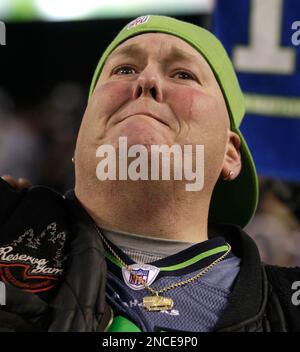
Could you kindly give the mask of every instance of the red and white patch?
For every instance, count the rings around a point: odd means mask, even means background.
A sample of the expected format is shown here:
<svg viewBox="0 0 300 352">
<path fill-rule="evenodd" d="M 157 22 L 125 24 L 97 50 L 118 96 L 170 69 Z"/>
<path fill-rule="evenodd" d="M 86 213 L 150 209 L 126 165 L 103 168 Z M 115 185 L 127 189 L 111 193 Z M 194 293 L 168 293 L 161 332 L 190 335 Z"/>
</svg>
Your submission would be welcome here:
<svg viewBox="0 0 300 352">
<path fill-rule="evenodd" d="M 61 276 L 63 271 L 62 269 L 50 267 L 46 259 L 41 259 L 31 256 L 14 252 L 12 245 L 7 247 L 0 247 L 0 280 L 6 283 L 8 283 L 23 290 L 35 293 L 40 292 L 47 291 L 53 288 L 58 282 L 59 277 Z"/>
<path fill-rule="evenodd" d="M 148 15 L 144 16 L 141 16 L 132 21 L 128 24 L 127 29 L 130 29 L 142 24 L 144 24 L 149 20 L 150 16 Z"/>
<path fill-rule="evenodd" d="M 35 293 L 47 291 L 55 287 L 58 282 L 58 277 L 53 276 L 39 275 L 33 275 L 29 274 L 31 266 L 27 264 L 16 263 L 12 264 L 4 264 L 0 263 L 0 275 L 1 281 L 12 285 L 25 291 Z"/>
<path fill-rule="evenodd" d="M 36 293 L 48 291 L 55 287 L 59 282 L 60 277 L 63 275 L 63 262 L 66 258 L 64 254 L 64 246 L 66 239 L 66 232 L 58 230 L 58 225 L 54 222 L 48 225 L 38 234 L 31 228 L 25 231 L 10 243 L 2 246 L 0 244 L 0 281 L 29 292 Z"/>
</svg>

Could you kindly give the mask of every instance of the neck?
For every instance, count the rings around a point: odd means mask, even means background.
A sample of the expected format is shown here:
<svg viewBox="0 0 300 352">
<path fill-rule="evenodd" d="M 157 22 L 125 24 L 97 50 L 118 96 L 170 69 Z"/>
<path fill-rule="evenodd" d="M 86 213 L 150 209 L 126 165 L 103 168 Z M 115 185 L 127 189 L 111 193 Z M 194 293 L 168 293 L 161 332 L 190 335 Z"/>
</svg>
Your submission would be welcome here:
<svg viewBox="0 0 300 352">
<path fill-rule="evenodd" d="M 99 186 L 99 181 L 97 185 L 82 186 L 78 181 L 75 188 L 75 193 L 78 199 L 98 226 L 111 229 L 153 237 L 171 239 L 194 243 L 207 240 L 207 225 L 209 201 L 206 197 L 201 198 L 199 192 L 186 192 L 182 185 L 169 183 L 162 181 L 153 182 L 143 181 L 139 182 L 135 181 L 106 181 Z"/>
</svg>

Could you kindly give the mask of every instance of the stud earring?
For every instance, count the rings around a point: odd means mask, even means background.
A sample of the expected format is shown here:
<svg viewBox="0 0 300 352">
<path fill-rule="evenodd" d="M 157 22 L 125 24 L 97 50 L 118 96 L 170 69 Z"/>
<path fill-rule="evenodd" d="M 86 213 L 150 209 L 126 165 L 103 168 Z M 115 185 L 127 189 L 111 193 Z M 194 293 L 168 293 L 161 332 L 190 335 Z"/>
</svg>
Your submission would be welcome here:
<svg viewBox="0 0 300 352">
<path fill-rule="evenodd" d="M 228 172 L 226 176 L 222 178 L 224 179 L 222 180 L 230 180 L 234 174 L 235 173 L 231 170 L 228 170 Z"/>
</svg>

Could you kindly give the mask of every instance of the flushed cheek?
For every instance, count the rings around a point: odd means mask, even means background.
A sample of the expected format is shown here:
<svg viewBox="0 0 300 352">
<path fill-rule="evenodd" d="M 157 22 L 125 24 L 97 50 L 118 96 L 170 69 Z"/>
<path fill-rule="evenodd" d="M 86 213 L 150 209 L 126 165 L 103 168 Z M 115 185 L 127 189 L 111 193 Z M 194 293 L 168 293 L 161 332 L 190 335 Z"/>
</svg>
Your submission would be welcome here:
<svg viewBox="0 0 300 352">
<path fill-rule="evenodd" d="M 94 92 L 90 102 L 92 105 L 92 109 L 93 113 L 98 119 L 101 118 L 106 117 L 108 118 L 121 108 L 128 100 L 131 97 L 132 91 L 131 85 L 127 82 L 115 81 L 109 81 L 104 83 L 97 86 Z"/>
<path fill-rule="evenodd" d="M 93 145 L 98 144 L 105 133 L 111 115 L 123 105 L 128 99 L 130 91 L 128 84 L 123 84 L 126 82 L 107 82 L 103 84 L 98 84 L 93 94 L 90 99 L 83 118 L 82 121 L 79 133 L 79 141 L 83 140 L 85 144 Z"/>
<path fill-rule="evenodd" d="M 203 92 L 191 87 L 187 87 L 184 89 L 179 89 L 172 91 L 172 96 L 170 96 L 170 104 L 172 109 L 178 118 L 180 123 L 192 124 L 197 123 L 215 123 L 211 119 L 216 120 L 216 116 L 221 115 L 220 112 L 223 107 L 221 105 L 218 98 L 210 94 Z M 220 123 L 220 120 L 217 122 Z"/>
<path fill-rule="evenodd" d="M 192 108 L 195 104 L 196 100 L 197 101 L 203 100 L 202 99 L 203 94 L 194 89 L 190 87 L 183 87 L 180 89 L 172 89 L 168 97 L 171 107 L 174 113 L 177 117 L 179 121 L 179 124 L 188 122 L 191 118 L 191 112 Z"/>
<path fill-rule="evenodd" d="M 180 127 L 180 134 L 177 139 L 185 139 L 192 143 L 199 138 L 203 139 L 208 134 L 213 132 L 217 133 L 221 131 L 225 125 L 224 122 L 224 118 L 226 114 L 226 110 L 219 100 L 219 97 L 200 91 L 191 87 L 187 87 L 186 89 L 177 90 L 173 92 L 170 102 L 171 107 L 175 115 L 177 116 Z"/>
<path fill-rule="evenodd" d="M 222 100 L 214 95 L 208 95 L 202 100 L 195 100 L 191 107 L 190 128 L 191 139 L 198 144 L 203 144 L 205 149 L 205 165 L 211 165 L 212 159 L 218 170 L 222 163 L 225 151 L 227 139 L 228 119 L 226 107 Z"/>
</svg>

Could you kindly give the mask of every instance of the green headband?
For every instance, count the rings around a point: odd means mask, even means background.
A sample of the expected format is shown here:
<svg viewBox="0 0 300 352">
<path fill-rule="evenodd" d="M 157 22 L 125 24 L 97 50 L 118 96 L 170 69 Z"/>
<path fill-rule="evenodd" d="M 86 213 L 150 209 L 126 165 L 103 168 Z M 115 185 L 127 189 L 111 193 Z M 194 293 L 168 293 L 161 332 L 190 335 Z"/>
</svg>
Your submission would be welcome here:
<svg viewBox="0 0 300 352">
<path fill-rule="evenodd" d="M 230 118 L 232 131 L 238 133 L 241 139 L 241 147 L 242 169 L 241 173 L 235 180 L 230 182 L 219 180 L 215 187 L 210 205 L 209 222 L 214 223 L 234 223 L 243 227 L 248 223 L 253 216 L 255 212 L 258 200 L 258 182 L 255 167 L 250 153 L 246 143 L 239 129 L 239 127 L 244 116 L 245 110 L 244 99 L 232 64 L 224 48 L 220 42 L 213 34 L 201 27 L 169 17 L 149 15 L 139 17 L 125 26 L 107 48 L 103 54 L 97 66 L 91 83 L 89 96 L 91 96 L 94 90 L 103 67 L 107 59 L 114 49 L 129 38 L 149 32 L 158 32 L 173 35 L 185 41 L 202 54 L 210 66 L 222 90 L 226 103 Z"/>
</svg>

